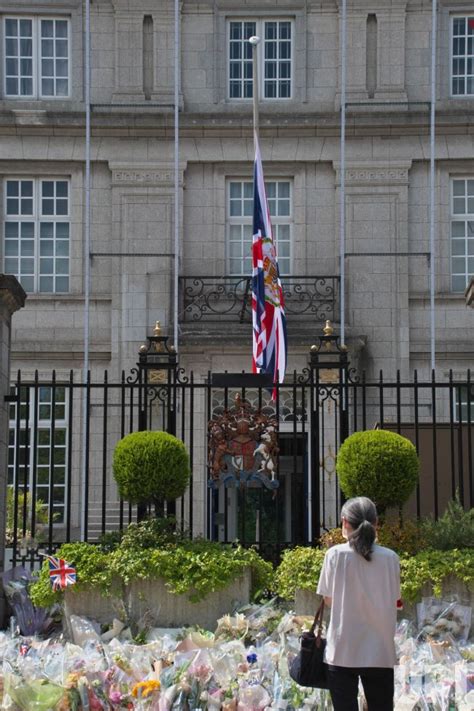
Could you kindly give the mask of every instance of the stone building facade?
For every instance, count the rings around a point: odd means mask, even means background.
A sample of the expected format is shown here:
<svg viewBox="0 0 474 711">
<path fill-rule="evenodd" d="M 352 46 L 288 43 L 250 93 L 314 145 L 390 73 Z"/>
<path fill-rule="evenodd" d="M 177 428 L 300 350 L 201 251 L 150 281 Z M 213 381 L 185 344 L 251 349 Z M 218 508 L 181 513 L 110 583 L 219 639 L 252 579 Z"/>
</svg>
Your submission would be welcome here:
<svg viewBox="0 0 474 711">
<path fill-rule="evenodd" d="M 251 329 L 234 311 L 234 319 L 186 318 L 185 279 L 206 277 L 209 285 L 248 273 L 250 183 L 253 158 L 250 35 L 260 34 L 260 126 L 261 146 L 283 275 L 311 291 L 311 277 L 337 278 L 339 271 L 340 134 L 339 40 L 341 8 L 335 0 L 245 0 L 182 0 L 179 7 L 180 36 L 179 345 L 180 364 L 202 379 L 211 371 L 250 369 Z M 353 363 L 374 378 L 382 368 L 386 377 L 408 377 L 416 367 L 424 376 L 429 375 L 429 132 L 431 4 L 414 0 L 349 0 L 347 20 L 347 118 L 345 194 L 346 234 L 346 339 Z M 167 333 L 173 331 L 174 209 L 174 2 L 168 0 L 92 0 L 91 5 L 91 229 L 90 368 L 97 376 L 107 369 L 112 380 L 135 364 L 139 347 L 158 319 Z M 26 306 L 15 318 L 12 335 L 12 366 L 31 378 L 36 369 L 46 377 L 54 367 L 60 380 L 73 368 L 80 379 L 84 356 L 84 193 L 85 161 L 84 52 L 85 3 L 80 0 L 0 0 L 3 57 L 0 108 L 0 164 L 3 213 L 2 271 L 16 275 L 28 294 Z M 451 369 L 462 374 L 473 362 L 472 311 L 466 308 L 464 291 L 474 272 L 474 151 L 472 138 L 474 99 L 474 8 L 442 0 L 438 8 L 436 142 L 436 359 L 441 378 Z M 313 313 L 289 320 L 289 368 L 301 370 L 321 322 Z"/>
</svg>

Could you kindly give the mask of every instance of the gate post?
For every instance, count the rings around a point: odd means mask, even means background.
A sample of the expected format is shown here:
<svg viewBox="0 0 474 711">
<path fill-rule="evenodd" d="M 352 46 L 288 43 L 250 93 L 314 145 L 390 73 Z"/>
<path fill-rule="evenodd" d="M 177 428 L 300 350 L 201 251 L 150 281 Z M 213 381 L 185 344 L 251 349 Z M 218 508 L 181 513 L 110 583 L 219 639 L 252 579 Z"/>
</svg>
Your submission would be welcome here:
<svg viewBox="0 0 474 711">
<path fill-rule="evenodd" d="M 332 391 L 338 395 L 339 403 L 339 425 L 338 429 L 339 445 L 345 440 L 349 433 L 348 386 L 348 368 L 349 364 L 347 347 L 339 342 L 339 336 L 335 335 L 331 321 L 327 320 L 323 329 L 323 335 L 318 336 L 317 342 L 311 346 L 309 359 L 311 391 L 311 480 L 312 484 L 311 513 L 313 541 L 321 535 L 321 514 L 321 487 L 322 445 L 320 435 L 320 394 L 327 398 L 328 391 Z"/>
<path fill-rule="evenodd" d="M 147 337 L 147 343 L 142 345 L 139 350 L 138 370 L 139 374 L 139 431 L 148 430 L 148 400 L 150 387 L 160 387 L 166 390 L 166 417 L 162 427 L 170 434 L 176 435 L 176 374 L 178 362 L 176 350 L 173 346 L 168 344 L 169 337 L 162 334 L 160 322 L 156 321 L 153 335 Z M 175 501 L 167 502 L 169 514 L 175 515 Z M 138 506 L 138 520 L 144 518 L 146 511 L 146 507 Z"/>
<path fill-rule="evenodd" d="M 0 571 L 4 571 L 5 539 L 6 513 L 6 497 L 8 481 L 7 472 L 9 416 L 10 369 L 11 331 L 11 321 L 13 313 L 24 306 L 26 298 L 26 294 L 16 278 L 11 275 L 0 274 L 0 535 L 1 539 L 0 550 Z M 3 595 L 0 599 L 0 622 L 4 620 L 4 603 Z"/>
</svg>

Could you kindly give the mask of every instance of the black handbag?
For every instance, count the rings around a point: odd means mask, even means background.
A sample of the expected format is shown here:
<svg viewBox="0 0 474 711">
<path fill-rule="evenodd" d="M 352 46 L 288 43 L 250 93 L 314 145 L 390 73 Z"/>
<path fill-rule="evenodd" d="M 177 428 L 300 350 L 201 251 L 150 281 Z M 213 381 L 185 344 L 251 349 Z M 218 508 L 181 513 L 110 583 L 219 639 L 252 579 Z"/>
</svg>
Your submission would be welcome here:
<svg viewBox="0 0 474 711">
<path fill-rule="evenodd" d="M 327 672 L 327 665 L 324 661 L 324 652 L 326 644 L 326 640 L 321 636 L 323 615 L 324 611 L 324 598 L 317 611 L 312 625 L 309 631 L 302 633 L 300 651 L 290 664 L 289 671 L 291 678 L 298 684 L 305 687 L 310 687 L 324 689 L 328 689 Z M 316 626 L 317 630 L 315 635 Z"/>
</svg>

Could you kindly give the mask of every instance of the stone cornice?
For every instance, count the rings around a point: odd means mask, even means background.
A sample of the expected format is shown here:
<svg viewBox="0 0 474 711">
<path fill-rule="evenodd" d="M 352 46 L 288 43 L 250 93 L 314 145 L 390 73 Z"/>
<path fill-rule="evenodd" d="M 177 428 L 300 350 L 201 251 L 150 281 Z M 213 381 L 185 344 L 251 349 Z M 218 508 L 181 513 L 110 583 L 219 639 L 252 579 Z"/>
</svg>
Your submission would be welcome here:
<svg viewBox="0 0 474 711">
<path fill-rule="evenodd" d="M 27 297 L 25 292 L 15 276 L 10 275 L 0 274 L 0 305 L 7 308 L 10 314 L 12 314 L 24 306 Z"/>
<path fill-rule="evenodd" d="M 173 0 L 162 0 L 158 3 L 154 0 L 112 0 L 112 5 L 115 11 L 120 13 L 129 15 L 131 17 L 138 15 L 143 12 L 155 13 L 161 13 L 174 14 L 174 4 Z M 182 6 L 182 1 L 180 4 L 180 10 Z"/>
<path fill-rule="evenodd" d="M 116 105 L 108 111 L 92 112 L 92 137 L 113 136 L 151 136 L 172 140 L 174 135 L 173 116 L 169 111 L 161 109 L 125 108 Z M 346 137 L 371 135 L 414 136 L 429 135 L 429 112 L 426 105 L 426 110 L 409 111 L 405 109 L 376 111 L 371 107 L 360 107 L 356 113 L 348 114 L 346 128 Z M 333 111 L 299 111 L 295 105 L 289 113 L 269 111 L 262 107 L 260 114 L 260 136 L 338 136 L 340 131 L 340 115 Z M 44 114 L 23 111 L 20 126 L 11 110 L 0 110 L 0 135 L 71 136 L 83 137 L 85 133 L 85 115 L 79 111 L 48 111 Z M 180 119 L 180 134 L 182 138 L 249 137 L 253 136 L 251 106 L 245 112 L 234 107 L 224 106 L 214 112 L 204 113 L 182 112 Z M 445 111 L 441 109 L 437 112 L 437 136 L 450 135 L 474 135 L 474 102 L 470 102 L 455 111 Z"/>
</svg>

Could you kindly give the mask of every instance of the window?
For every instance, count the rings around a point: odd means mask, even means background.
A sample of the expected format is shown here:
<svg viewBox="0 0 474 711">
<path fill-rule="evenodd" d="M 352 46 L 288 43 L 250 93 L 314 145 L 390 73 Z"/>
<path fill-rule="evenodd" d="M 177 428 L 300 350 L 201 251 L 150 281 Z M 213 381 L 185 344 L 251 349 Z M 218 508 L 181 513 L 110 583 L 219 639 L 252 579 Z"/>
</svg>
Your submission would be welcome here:
<svg viewBox="0 0 474 711">
<path fill-rule="evenodd" d="M 251 36 L 258 35 L 263 39 L 257 47 L 261 75 L 259 85 L 263 99 L 291 99 L 292 50 L 292 22 L 288 20 L 275 20 L 255 21 L 235 20 L 229 22 L 229 99 L 251 99 L 253 95 L 253 76 L 252 47 L 248 41 Z"/>
<path fill-rule="evenodd" d="M 69 23 L 68 19 L 42 18 L 5 17 L 4 22 L 4 75 L 5 79 L 4 90 L 6 97 L 29 98 L 44 98 L 65 97 L 69 95 L 70 50 L 69 33 Z"/>
<path fill-rule="evenodd" d="M 452 17 L 452 56 L 451 61 L 452 75 L 451 79 L 452 85 L 451 91 L 453 96 L 461 96 L 474 95 L 474 15 L 472 16 Z"/>
<path fill-rule="evenodd" d="M 250 275 L 252 271 L 252 258 L 251 253 L 252 243 L 253 201 L 253 181 L 229 181 L 228 186 L 228 232 L 228 261 L 229 275 Z M 274 240 L 276 245 L 280 274 L 289 275 L 291 271 L 291 227 L 292 221 L 291 198 L 291 184 L 289 180 L 266 181 L 267 198 L 272 222 Z"/>
<path fill-rule="evenodd" d="M 451 231 L 451 275 L 453 292 L 464 292 L 470 279 L 474 274 L 474 179 L 454 179 L 452 183 L 452 208 Z"/>
<path fill-rule="evenodd" d="M 5 180 L 4 273 L 16 275 L 26 292 L 57 293 L 69 292 L 69 239 L 70 235 L 69 210 L 69 181 L 64 179 L 49 179 L 39 180 L 23 179 L 9 179 Z"/>
<path fill-rule="evenodd" d="M 455 392 L 456 392 L 455 414 L 454 419 L 459 422 L 469 422 L 474 423 L 474 386 L 470 385 L 470 391 L 467 385 L 456 386 Z"/>
<path fill-rule="evenodd" d="M 35 490 L 35 499 L 42 502 L 46 513 L 41 519 L 46 520 L 52 489 L 54 523 L 62 523 L 64 519 L 68 428 L 67 423 L 66 390 L 63 386 L 49 387 L 40 386 L 36 394 L 37 410 L 35 419 L 35 390 L 31 387 L 22 387 L 18 429 L 16 405 L 10 405 L 10 421 L 8 463 L 8 484 L 13 487 L 17 476 L 19 491 L 24 492 L 26 483 L 26 489 L 30 494 Z M 36 461 L 34 461 L 34 442 L 37 442 Z M 17 447 L 17 429 L 19 442 Z"/>
</svg>

